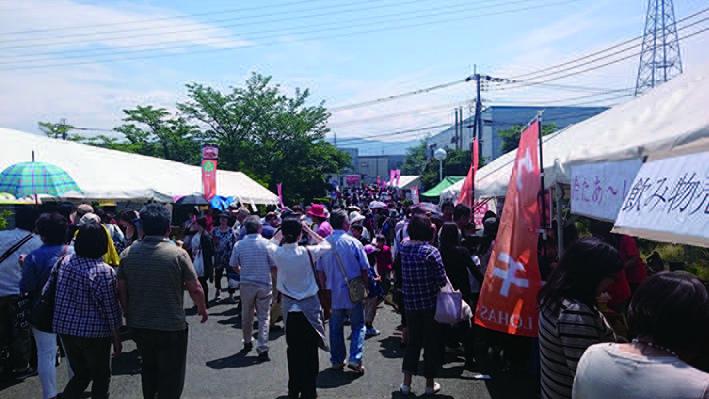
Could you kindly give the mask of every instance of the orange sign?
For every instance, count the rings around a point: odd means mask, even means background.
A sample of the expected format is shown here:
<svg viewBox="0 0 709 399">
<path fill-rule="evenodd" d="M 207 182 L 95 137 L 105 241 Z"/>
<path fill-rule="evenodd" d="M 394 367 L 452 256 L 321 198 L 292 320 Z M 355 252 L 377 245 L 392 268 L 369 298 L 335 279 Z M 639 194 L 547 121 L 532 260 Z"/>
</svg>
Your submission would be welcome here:
<svg viewBox="0 0 709 399">
<path fill-rule="evenodd" d="M 521 135 L 520 141 L 510 180 L 494 248 L 488 264 L 475 315 L 475 323 L 486 328 L 514 335 L 537 336 L 538 320 L 537 294 L 541 286 L 537 255 L 538 233 L 540 225 L 540 211 L 538 196 L 541 188 L 540 175 L 538 142 L 540 134 L 540 122 L 536 119 Z"/>
</svg>

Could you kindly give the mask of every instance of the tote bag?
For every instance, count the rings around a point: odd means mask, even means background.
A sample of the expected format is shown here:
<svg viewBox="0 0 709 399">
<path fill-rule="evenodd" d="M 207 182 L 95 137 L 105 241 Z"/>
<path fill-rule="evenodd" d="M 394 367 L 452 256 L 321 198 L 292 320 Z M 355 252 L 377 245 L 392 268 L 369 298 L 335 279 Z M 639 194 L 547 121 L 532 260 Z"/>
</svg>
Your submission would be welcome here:
<svg viewBox="0 0 709 399">
<path fill-rule="evenodd" d="M 446 276 L 447 283 L 440 291 L 437 296 L 436 308 L 434 318 L 435 321 L 442 324 L 447 324 L 451 325 L 456 324 L 463 319 L 463 306 L 462 293 L 454 289 Z"/>
</svg>

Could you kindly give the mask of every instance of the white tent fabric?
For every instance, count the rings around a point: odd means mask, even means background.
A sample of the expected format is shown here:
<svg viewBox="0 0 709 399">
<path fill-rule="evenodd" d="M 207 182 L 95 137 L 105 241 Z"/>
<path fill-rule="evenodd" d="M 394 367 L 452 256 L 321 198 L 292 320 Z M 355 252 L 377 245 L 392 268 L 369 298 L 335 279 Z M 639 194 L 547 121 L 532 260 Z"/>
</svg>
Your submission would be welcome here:
<svg viewBox="0 0 709 399">
<path fill-rule="evenodd" d="M 709 113 L 706 108 L 709 103 L 709 64 L 705 64 L 648 92 L 644 95 L 556 133 L 543 137 L 543 153 L 545 173 L 545 183 L 548 187 L 558 182 L 568 184 L 570 180 L 570 165 L 603 160 L 618 160 L 648 157 L 653 160 L 681 154 L 709 151 Z M 479 170 L 476 176 L 476 197 L 505 196 L 515 156 L 515 150 L 498 158 Z M 441 193 L 441 199 L 457 197 L 463 184 L 462 180 Z"/>
<path fill-rule="evenodd" d="M 406 190 L 404 189 L 409 189 L 412 187 L 419 185 L 420 181 L 420 176 L 405 175 L 401 175 L 399 179 L 398 185 L 394 185 L 396 188 Z"/>
<path fill-rule="evenodd" d="M 48 138 L 40 135 L 0 127 L 0 170 L 18 162 L 31 160 L 33 150 L 37 161 L 50 162 L 60 167 L 73 177 L 81 189 L 82 193 L 68 193 L 65 198 L 126 200 L 133 199 L 152 199 L 169 202 L 173 197 L 201 192 L 201 171 L 199 167 L 171 161 L 101 148 L 73 142 Z M 278 204 L 277 196 L 241 172 L 217 170 L 217 194 L 227 196 L 234 196 L 246 203 L 269 204 Z"/>
</svg>

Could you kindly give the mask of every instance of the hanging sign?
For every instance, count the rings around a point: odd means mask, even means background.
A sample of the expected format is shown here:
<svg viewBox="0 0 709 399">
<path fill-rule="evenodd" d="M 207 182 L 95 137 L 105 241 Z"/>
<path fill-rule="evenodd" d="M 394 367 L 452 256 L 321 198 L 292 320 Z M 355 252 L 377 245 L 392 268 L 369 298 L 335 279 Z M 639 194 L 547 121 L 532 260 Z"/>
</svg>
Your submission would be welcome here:
<svg viewBox="0 0 709 399">
<path fill-rule="evenodd" d="M 606 221 L 614 221 L 641 165 L 642 161 L 638 159 L 631 160 L 600 162 L 588 163 L 571 166 L 571 209 L 572 213 Z"/>
<path fill-rule="evenodd" d="M 630 186 L 615 223 L 614 232 L 655 240 L 709 247 L 709 152 L 700 153 L 659 160 L 645 163 Z"/>
</svg>

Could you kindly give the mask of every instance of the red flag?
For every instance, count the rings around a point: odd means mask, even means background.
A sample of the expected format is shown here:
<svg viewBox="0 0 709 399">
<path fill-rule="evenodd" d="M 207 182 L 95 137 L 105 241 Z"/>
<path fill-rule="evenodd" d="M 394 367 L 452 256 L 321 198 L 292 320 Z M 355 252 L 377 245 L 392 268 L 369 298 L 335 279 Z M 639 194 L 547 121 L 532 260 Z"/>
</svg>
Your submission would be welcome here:
<svg viewBox="0 0 709 399">
<path fill-rule="evenodd" d="M 202 160 L 201 164 L 202 174 L 203 195 L 208 201 L 217 194 L 217 185 L 216 181 L 217 171 L 218 147 L 214 145 L 204 145 L 202 148 Z"/>
<path fill-rule="evenodd" d="M 540 132 L 539 120 L 535 120 L 529 127 L 522 132 L 493 251 L 486 272 L 475 315 L 475 323 L 486 328 L 514 335 L 537 336 L 538 320 L 537 294 L 541 286 L 537 254 L 538 232 L 540 225 L 540 211 L 538 196 L 541 189 L 538 144 Z"/>
<path fill-rule="evenodd" d="M 473 141 L 472 156 L 472 162 L 467 175 L 463 183 L 457 202 L 466 205 L 472 209 L 474 206 L 474 186 L 475 176 L 477 172 L 479 163 L 479 148 L 478 139 L 476 136 Z"/>
</svg>

